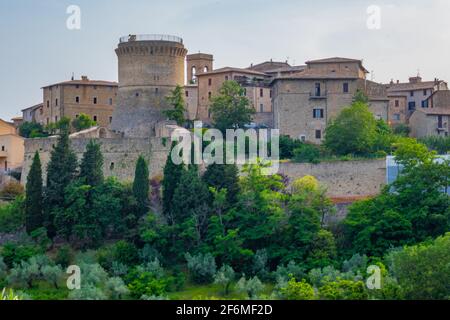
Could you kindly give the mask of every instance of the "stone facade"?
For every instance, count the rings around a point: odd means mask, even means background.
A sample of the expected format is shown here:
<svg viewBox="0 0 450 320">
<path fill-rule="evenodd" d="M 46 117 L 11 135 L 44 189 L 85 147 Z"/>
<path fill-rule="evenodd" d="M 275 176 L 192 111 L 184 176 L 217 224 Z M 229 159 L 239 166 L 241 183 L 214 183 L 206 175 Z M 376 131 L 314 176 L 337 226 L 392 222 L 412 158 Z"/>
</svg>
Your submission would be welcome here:
<svg viewBox="0 0 450 320">
<path fill-rule="evenodd" d="M 394 126 L 401 124 L 407 124 L 408 122 L 407 98 L 402 95 L 388 95 L 389 101 L 388 124 Z"/>
<path fill-rule="evenodd" d="M 111 123 L 114 109 L 116 104 L 117 90 L 117 83 L 113 82 L 90 80 L 84 75 L 81 80 L 72 80 L 47 86 L 43 88 L 43 104 L 33 111 L 34 121 L 46 125 L 57 122 L 64 117 L 74 120 L 82 113 L 86 114 L 92 118 L 99 125 L 105 127 L 109 127 Z"/>
<path fill-rule="evenodd" d="M 184 64 L 187 51 L 184 47 L 182 38 L 170 36 L 132 36 L 122 38 L 116 50 L 119 67 L 119 86 L 117 107 L 113 115 L 112 130 L 122 133 L 127 137 L 138 137 L 142 138 L 155 136 L 155 127 L 158 122 L 165 120 L 163 112 L 171 107 L 167 104 L 166 98 L 177 85 L 183 86 L 185 81 Z"/>
<path fill-rule="evenodd" d="M 327 195 L 332 198 L 351 198 L 368 197 L 378 195 L 386 184 L 386 159 L 378 160 L 321 162 L 320 164 L 302 164 L 289 162 L 280 164 L 279 173 L 289 178 L 290 183 L 301 177 L 308 175 L 316 177 L 321 184 L 327 188 Z"/>
<path fill-rule="evenodd" d="M 213 55 L 202 53 L 193 54 L 187 55 L 186 59 L 187 65 L 187 84 L 195 84 L 197 81 L 197 76 L 201 74 L 213 71 L 213 64 L 214 60 Z"/>
<path fill-rule="evenodd" d="M 448 136 L 450 131 L 450 109 L 432 108 L 426 108 L 424 109 L 419 109 L 415 111 L 410 118 L 409 122 L 411 131 L 411 136 L 417 138 L 432 136 Z"/>
<path fill-rule="evenodd" d="M 296 75 L 274 78 L 272 88 L 274 116 L 274 127 L 280 130 L 280 134 L 307 141 L 320 144 L 324 138 L 324 132 L 329 121 L 337 116 L 343 108 L 351 104 L 354 96 L 358 90 L 366 93 L 369 98 L 369 108 L 376 118 L 387 120 L 388 106 L 388 100 L 384 86 L 365 79 L 366 70 L 362 66 L 361 61 L 341 58 L 335 58 L 307 62 L 306 70 Z"/>
<path fill-rule="evenodd" d="M 102 138 L 96 137 L 95 141 L 101 145 L 101 149 L 104 159 L 104 174 L 106 178 L 112 176 L 124 181 L 133 181 L 136 162 L 140 155 L 143 155 L 149 164 L 150 177 L 155 177 L 162 176 L 163 170 L 170 147 L 170 143 L 165 144 L 164 139 L 158 138 Z M 28 173 L 32 163 L 33 157 L 36 151 L 40 154 L 43 169 L 44 183 L 46 180 L 46 168 L 49 161 L 51 152 L 57 141 L 56 137 L 36 139 L 25 139 L 25 159 L 24 168 L 22 172 L 22 183 L 25 184 Z M 85 138 L 71 137 L 71 146 L 80 161 L 88 143 L 92 138 Z"/>
<path fill-rule="evenodd" d="M 196 119 L 203 121 L 205 123 L 211 123 L 210 103 L 210 99 L 218 94 L 224 82 L 230 80 L 234 80 L 238 82 L 244 87 L 247 98 L 250 100 L 250 104 L 254 107 L 257 114 L 254 119 L 255 122 L 261 119 L 266 121 L 270 121 L 267 125 L 271 126 L 273 122 L 270 114 L 272 114 L 272 92 L 270 87 L 267 82 L 267 75 L 261 72 L 244 69 L 225 67 L 227 68 L 218 69 L 210 72 L 197 75 L 198 91 L 198 109 Z M 266 115 L 257 115 L 260 113 Z"/>
<path fill-rule="evenodd" d="M 24 139 L 16 134 L 16 128 L 12 125 L 0 119 L 0 172 L 7 172 L 10 170 L 18 169 L 22 167 L 24 158 Z"/>
</svg>

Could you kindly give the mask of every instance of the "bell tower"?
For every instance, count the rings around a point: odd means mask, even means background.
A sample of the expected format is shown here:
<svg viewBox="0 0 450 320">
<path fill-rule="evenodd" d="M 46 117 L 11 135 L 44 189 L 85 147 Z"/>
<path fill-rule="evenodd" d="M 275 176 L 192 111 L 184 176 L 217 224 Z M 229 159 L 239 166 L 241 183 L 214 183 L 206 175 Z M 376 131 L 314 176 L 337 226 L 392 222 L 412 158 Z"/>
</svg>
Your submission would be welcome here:
<svg viewBox="0 0 450 320">
<path fill-rule="evenodd" d="M 208 72 L 213 71 L 213 55 L 202 53 L 187 55 L 187 83 L 190 84 L 195 83 L 197 75 Z"/>
</svg>

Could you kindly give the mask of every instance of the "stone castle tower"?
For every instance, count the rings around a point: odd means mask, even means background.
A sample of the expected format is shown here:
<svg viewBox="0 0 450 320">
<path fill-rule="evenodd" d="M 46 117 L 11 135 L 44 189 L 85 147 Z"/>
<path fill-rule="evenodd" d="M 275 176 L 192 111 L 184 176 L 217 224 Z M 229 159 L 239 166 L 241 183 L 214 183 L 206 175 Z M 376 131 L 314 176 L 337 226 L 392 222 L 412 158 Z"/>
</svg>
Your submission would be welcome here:
<svg viewBox="0 0 450 320">
<path fill-rule="evenodd" d="M 118 57 L 119 84 L 117 102 L 117 106 L 114 112 L 111 127 L 113 131 L 122 133 L 124 137 L 147 138 L 155 135 L 155 126 L 159 121 L 166 120 L 161 111 L 170 108 L 165 98 L 177 85 L 184 86 L 185 74 L 185 59 L 187 52 L 180 37 L 166 35 L 132 35 L 121 38 L 116 53 Z"/>
</svg>

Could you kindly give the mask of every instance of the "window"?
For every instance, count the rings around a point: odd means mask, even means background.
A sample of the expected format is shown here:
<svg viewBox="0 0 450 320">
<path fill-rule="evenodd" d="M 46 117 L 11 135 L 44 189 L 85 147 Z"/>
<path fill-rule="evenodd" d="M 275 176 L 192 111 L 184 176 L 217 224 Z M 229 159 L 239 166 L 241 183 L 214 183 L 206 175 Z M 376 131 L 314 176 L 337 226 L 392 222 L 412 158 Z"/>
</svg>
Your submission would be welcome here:
<svg viewBox="0 0 450 320">
<path fill-rule="evenodd" d="M 422 108 L 428 108 L 428 100 L 423 100 L 421 103 Z"/>
<path fill-rule="evenodd" d="M 112 123 L 112 119 L 113 119 L 110 115 L 109 119 L 109 123 Z"/>
<path fill-rule="evenodd" d="M 306 142 L 306 135 L 300 135 L 300 139 L 302 142 Z"/>
<path fill-rule="evenodd" d="M 400 114 L 397 113 L 393 115 L 393 119 L 396 121 L 400 121 Z"/>
<path fill-rule="evenodd" d="M 408 109 L 411 110 L 415 110 L 415 108 L 416 106 L 414 101 L 410 102 L 408 104 Z"/>
<path fill-rule="evenodd" d="M 261 98 L 264 97 L 264 91 L 261 87 L 260 92 L 260 96 Z"/>
<path fill-rule="evenodd" d="M 191 70 L 192 75 L 192 79 L 191 79 L 194 83 L 196 79 L 196 68 L 194 65 Z"/>
<path fill-rule="evenodd" d="M 76 88 L 77 89 L 79 89 L 79 85 L 77 83 Z"/>
<path fill-rule="evenodd" d="M 5 146 L 2 146 L 2 151 L 5 151 Z"/>
<path fill-rule="evenodd" d="M 246 96 L 247 94 L 247 90 L 245 87 L 243 90 L 243 95 Z"/>
<path fill-rule="evenodd" d="M 399 107 L 399 100 L 395 100 L 395 107 Z"/>
<path fill-rule="evenodd" d="M 80 115 L 76 114 L 76 118 L 80 117 L 78 116 Z"/>
<path fill-rule="evenodd" d="M 212 84 L 212 80 L 210 77 L 208 80 L 208 85 L 211 86 Z"/>
<path fill-rule="evenodd" d="M 58 106 L 58 99 L 55 99 L 55 105 Z"/>
<path fill-rule="evenodd" d="M 111 171 L 114 170 L 115 164 L 116 163 L 112 162 L 110 164 L 110 169 Z"/>
<path fill-rule="evenodd" d="M 227 76 L 225 76 L 225 81 L 228 81 L 229 79 L 229 77 Z"/>
<path fill-rule="evenodd" d="M 272 94 L 272 90 L 270 90 L 270 98 L 272 98 L 273 92 Z"/>
<path fill-rule="evenodd" d="M 322 109 L 314 109 L 313 112 L 313 118 L 317 119 L 321 119 L 324 118 L 324 110 Z"/>
<path fill-rule="evenodd" d="M 139 97 L 139 93 L 137 91 L 135 94 L 136 97 Z"/>
<path fill-rule="evenodd" d="M 203 71 L 205 72 L 203 73 L 207 73 L 209 70 L 208 66 L 205 66 Z"/>
<path fill-rule="evenodd" d="M 58 116 L 55 116 L 55 122 L 58 122 Z"/>
<path fill-rule="evenodd" d="M 187 90 L 185 93 L 186 98 L 187 97 L 189 97 L 189 92 Z"/>
<path fill-rule="evenodd" d="M 321 87 L 320 83 L 315 83 L 315 90 L 314 94 L 316 97 L 320 97 L 321 95 Z"/>
<path fill-rule="evenodd" d="M 427 94 L 427 89 L 424 89 L 423 91 L 423 95 L 426 96 Z"/>
<path fill-rule="evenodd" d="M 77 96 L 75 99 L 76 103 L 79 103 L 80 102 L 80 98 Z"/>
<path fill-rule="evenodd" d="M 97 116 L 95 115 L 94 114 L 93 119 L 96 123 L 97 121 Z"/>
<path fill-rule="evenodd" d="M 322 130 L 317 130 L 316 129 L 315 134 L 316 139 L 321 139 L 322 136 L 321 131 Z"/>
<path fill-rule="evenodd" d="M 46 124 L 48 125 L 50 121 L 48 117 L 46 120 Z"/>
<path fill-rule="evenodd" d="M 48 100 L 47 100 L 47 107 L 48 109 L 50 105 L 50 101 Z"/>
<path fill-rule="evenodd" d="M 93 104 L 97 104 L 98 101 L 96 96 L 95 98 L 94 96 L 93 100 Z"/>
<path fill-rule="evenodd" d="M 349 91 L 349 84 L 348 83 L 344 83 L 343 86 L 343 91 L 344 93 L 348 93 Z"/>
<path fill-rule="evenodd" d="M 208 109 L 208 118 L 211 118 L 211 109 Z"/>
<path fill-rule="evenodd" d="M 260 112 L 263 113 L 264 111 L 264 104 L 260 104 Z"/>
<path fill-rule="evenodd" d="M 442 115 L 438 115 L 438 128 L 442 128 L 443 126 L 443 119 Z"/>
<path fill-rule="evenodd" d="M 208 92 L 208 99 L 211 99 L 212 95 L 212 93 L 210 92 Z"/>
<path fill-rule="evenodd" d="M 414 91 L 411 91 L 410 93 L 410 97 L 414 97 Z"/>
<path fill-rule="evenodd" d="M 109 105 L 113 105 L 113 99 L 111 98 L 109 98 Z"/>
<path fill-rule="evenodd" d="M 155 88 L 155 93 L 158 94 L 159 92 L 159 88 Z"/>
</svg>

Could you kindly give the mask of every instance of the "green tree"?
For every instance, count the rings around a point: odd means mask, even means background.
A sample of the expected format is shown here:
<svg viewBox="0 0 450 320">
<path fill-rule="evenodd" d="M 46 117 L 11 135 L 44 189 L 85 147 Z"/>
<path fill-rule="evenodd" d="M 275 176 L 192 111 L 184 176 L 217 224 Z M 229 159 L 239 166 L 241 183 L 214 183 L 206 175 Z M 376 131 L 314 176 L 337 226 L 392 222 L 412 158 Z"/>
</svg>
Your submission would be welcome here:
<svg viewBox="0 0 450 320">
<path fill-rule="evenodd" d="M 297 282 L 295 278 L 291 278 L 291 279 L 286 286 L 280 289 L 280 293 L 283 299 L 290 300 L 314 300 L 315 298 L 314 288 L 304 280 Z"/>
<path fill-rule="evenodd" d="M 42 125 L 38 123 L 34 122 L 25 122 L 19 126 L 19 133 L 22 137 L 27 138 L 32 138 L 43 137 L 47 136 Z"/>
<path fill-rule="evenodd" d="M 27 178 L 26 193 L 25 207 L 26 223 L 26 229 L 28 233 L 30 233 L 35 230 L 43 226 L 44 222 L 43 209 L 43 191 L 42 170 L 40 158 L 38 152 L 36 152 Z"/>
<path fill-rule="evenodd" d="M 149 177 L 149 171 L 147 162 L 143 156 L 140 156 L 137 161 L 136 165 L 135 176 L 133 184 L 133 193 L 138 203 L 139 209 L 141 215 L 145 214 L 148 211 L 149 201 L 150 184 Z"/>
<path fill-rule="evenodd" d="M 166 162 L 164 169 L 164 177 L 162 183 L 163 197 L 162 195 L 163 212 L 169 219 L 171 224 L 175 222 L 172 215 L 172 211 L 173 197 L 176 189 L 180 181 L 182 174 L 185 170 L 184 165 L 178 165 L 173 163 L 172 159 L 171 154 L 177 143 L 174 142 Z"/>
<path fill-rule="evenodd" d="M 354 154 L 359 155 L 363 155 L 368 154 L 371 150 L 377 134 L 377 125 L 375 120 L 367 105 L 364 102 L 356 101 L 349 107 L 343 109 L 336 119 L 331 121 L 326 129 L 324 145 L 335 154 L 340 155 Z"/>
<path fill-rule="evenodd" d="M 81 161 L 79 178 L 83 183 L 94 187 L 99 185 L 104 182 L 103 169 L 103 156 L 100 149 L 100 145 L 93 140 L 92 140 L 86 145 L 86 150 Z"/>
<path fill-rule="evenodd" d="M 185 108 L 185 104 L 183 96 L 184 96 L 184 90 L 182 86 L 177 85 L 175 89 L 171 91 L 170 95 L 166 97 L 167 102 L 174 108 L 163 112 L 166 117 L 170 120 L 176 121 L 179 126 L 183 126 L 186 122 L 185 115 L 186 110 Z"/>
<path fill-rule="evenodd" d="M 450 233 L 449 233 L 428 243 L 424 243 L 394 251 L 387 256 L 387 259 L 390 264 L 390 268 L 398 281 L 401 288 L 407 299 L 415 299 L 419 300 L 426 299 L 448 299 L 450 296 Z"/>
<path fill-rule="evenodd" d="M 367 300 L 368 296 L 365 286 L 364 282 L 360 281 L 355 281 L 338 279 L 337 281 L 329 282 L 322 287 L 318 289 L 319 299 L 326 300 Z"/>
<path fill-rule="evenodd" d="M 230 287 L 235 278 L 235 272 L 232 267 L 231 267 L 227 265 L 223 265 L 219 270 L 215 276 L 214 281 L 214 283 L 223 286 L 225 296 L 227 296 L 228 295 L 230 291 Z"/>
<path fill-rule="evenodd" d="M 72 125 L 73 127 L 77 132 L 80 131 L 96 126 L 97 123 L 91 119 L 92 118 L 88 115 L 83 113 L 82 112 L 79 116 L 72 121 Z"/>
<path fill-rule="evenodd" d="M 234 129 L 243 128 L 246 124 L 250 123 L 255 112 L 254 108 L 250 105 L 250 101 L 245 95 L 244 89 L 235 81 L 225 81 L 220 90 L 219 95 L 212 98 L 210 108 L 215 127 L 223 132 L 227 129 Z"/>
<path fill-rule="evenodd" d="M 69 135 L 67 131 L 63 131 L 59 137 L 56 145 L 51 152 L 50 160 L 47 167 L 47 181 L 45 195 L 45 223 L 50 237 L 52 238 L 56 233 L 54 226 L 54 216 L 56 212 L 65 202 L 65 188 L 69 186 L 75 179 L 77 171 L 77 159 L 75 154 L 70 147 Z"/>
<path fill-rule="evenodd" d="M 236 203 L 239 192 L 239 171 L 236 165 L 216 164 L 210 164 L 207 168 L 203 176 L 203 180 L 211 189 L 211 187 L 218 191 L 225 189 L 227 193 L 226 198 L 228 206 L 232 205 Z"/>
</svg>

